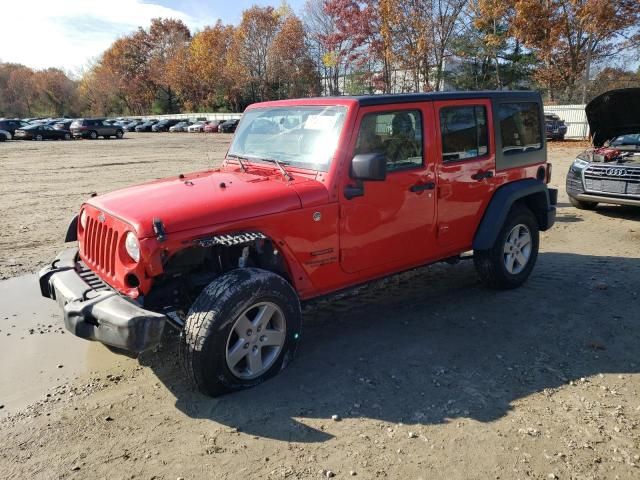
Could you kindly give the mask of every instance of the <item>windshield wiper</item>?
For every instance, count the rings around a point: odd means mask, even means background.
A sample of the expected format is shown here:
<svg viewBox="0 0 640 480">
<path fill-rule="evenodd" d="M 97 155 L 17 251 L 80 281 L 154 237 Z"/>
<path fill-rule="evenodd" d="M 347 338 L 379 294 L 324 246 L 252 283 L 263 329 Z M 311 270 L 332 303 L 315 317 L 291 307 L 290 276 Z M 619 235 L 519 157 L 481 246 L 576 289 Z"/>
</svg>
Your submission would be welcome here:
<svg viewBox="0 0 640 480">
<path fill-rule="evenodd" d="M 284 167 L 282 162 L 274 158 L 263 158 L 259 157 L 256 159 L 260 160 L 270 162 L 275 164 L 279 169 L 286 180 L 291 181 L 293 180 L 293 177 L 288 173 Z"/>
<path fill-rule="evenodd" d="M 239 155 L 235 154 L 227 154 L 227 157 L 233 158 L 237 160 L 240 166 L 242 171 L 246 173 L 246 168 L 243 163 L 242 160 L 244 160 L 249 161 L 250 159 L 244 156 Z"/>
</svg>

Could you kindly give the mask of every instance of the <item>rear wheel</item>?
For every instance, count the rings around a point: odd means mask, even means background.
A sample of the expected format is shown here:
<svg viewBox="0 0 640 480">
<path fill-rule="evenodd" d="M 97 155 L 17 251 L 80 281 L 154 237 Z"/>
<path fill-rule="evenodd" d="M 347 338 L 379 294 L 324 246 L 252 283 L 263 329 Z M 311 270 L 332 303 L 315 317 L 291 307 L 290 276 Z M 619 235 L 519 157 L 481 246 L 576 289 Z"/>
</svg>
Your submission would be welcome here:
<svg viewBox="0 0 640 480">
<path fill-rule="evenodd" d="M 64 139 L 66 140 L 70 140 L 71 139 L 71 135 L 69 133 L 65 133 L 64 135 Z"/>
<path fill-rule="evenodd" d="M 477 271 L 483 283 L 493 288 L 504 289 L 510 289 L 522 285 L 528 278 L 535 264 L 537 258 L 539 245 L 539 228 L 536 217 L 529 209 L 521 205 L 516 205 L 511 210 L 492 247 L 486 250 L 475 250 L 474 255 L 474 263 Z"/>
<path fill-rule="evenodd" d="M 253 268 L 244 268 L 228 272 L 211 283 L 195 301 L 189 312 L 181 339 L 180 354 L 182 362 L 188 374 L 199 390 L 208 395 L 216 396 L 254 386 L 275 375 L 286 366 L 295 353 L 300 333 L 301 315 L 299 300 L 291 285 L 283 278 L 269 271 Z"/>
<path fill-rule="evenodd" d="M 573 197 L 569 196 L 569 200 L 572 206 L 579 209 L 584 210 L 591 210 L 595 209 L 598 204 L 597 202 L 592 202 L 579 200 Z"/>
<path fill-rule="evenodd" d="M 35 140 L 37 141 L 41 141 L 43 140 L 43 136 L 40 134 L 39 134 L 35 136 Z"/>
<path fill-rule="evenodd" d="M 117 130 L 119 131 L 116 131 L 116 135 L 115 135 L 117 139 L 122 139 L 124 134 L 125 133 L 121 130 Z"/>
<path fill-rule="evenodd" d="M 98 135 L 96 131 L 92 131 L 89 133 L 89 137 L 93 140 L 97 139 L 98 137 Z"/>
</svg>

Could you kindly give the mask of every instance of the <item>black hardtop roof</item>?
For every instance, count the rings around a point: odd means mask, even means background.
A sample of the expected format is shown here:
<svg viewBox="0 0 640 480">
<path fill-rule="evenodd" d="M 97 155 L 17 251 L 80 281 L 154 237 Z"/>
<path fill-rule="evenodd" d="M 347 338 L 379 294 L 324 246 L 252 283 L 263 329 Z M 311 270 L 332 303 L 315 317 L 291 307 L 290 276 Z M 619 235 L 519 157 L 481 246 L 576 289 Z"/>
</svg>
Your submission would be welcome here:
<svg viewBox="0 0 640 480">
<path fill-rule="evenodd" d="M 398 103 L 408 103 L 424 101 L 459 100 L 464 99 L 489 98 L 499 100 L 508 100 L 513 99 L 537 101 L 541 101 L 540 93 L 536 91 L 503 91 L 491 90 L 489 91 L 463 91 L 416 93 L 390 94 L 380 94 L 344 97 L 334 97 L 337 98 L 350 98 L 356 100 L 360 106 L 367 106 L 384 105 Z"/>
</svg>

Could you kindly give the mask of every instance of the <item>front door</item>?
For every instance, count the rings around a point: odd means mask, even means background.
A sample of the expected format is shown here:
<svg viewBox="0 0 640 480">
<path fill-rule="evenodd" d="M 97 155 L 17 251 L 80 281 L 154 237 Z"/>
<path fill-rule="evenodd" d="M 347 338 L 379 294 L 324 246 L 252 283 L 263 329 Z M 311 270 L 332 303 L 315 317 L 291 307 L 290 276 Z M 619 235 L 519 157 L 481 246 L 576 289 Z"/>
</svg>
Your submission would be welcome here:
<svg viewBox="0 0 640 480">
<path fill-rule="evenodd" d="M 435 164 L 426 160 L 425 135 L 425 125 L 433 126 L 432 111 L 428 103 L 402 105 L 402 108 L 385 106 L 369 107 L 360 110 L 351 147 L 352 155 L 368 153 L 384 153 L 387 159 L 387 172 L 385 181 L 365 181 L 363 185 L 363 195 L 349 199 L 341 195 L 340 244 L 342 269 L 350 273 L 383 267 L 392 269 L 394 265 L 407 264 L 428 256 L 433 240 L 433 230 L 435 211 Z"/>
<path fill-rule="evenodd" d="M 448 249 L 459 250 L 470 249 L 475 233 L 495 186 L 495 149 L 491 103 L 488 99 L 461 100 L 434 102 L 435 116 L 439 132 L 438 139 L 441 158 L 438 164 L 438 226 L 437 233 L 439 245 Z"/>
</svg>

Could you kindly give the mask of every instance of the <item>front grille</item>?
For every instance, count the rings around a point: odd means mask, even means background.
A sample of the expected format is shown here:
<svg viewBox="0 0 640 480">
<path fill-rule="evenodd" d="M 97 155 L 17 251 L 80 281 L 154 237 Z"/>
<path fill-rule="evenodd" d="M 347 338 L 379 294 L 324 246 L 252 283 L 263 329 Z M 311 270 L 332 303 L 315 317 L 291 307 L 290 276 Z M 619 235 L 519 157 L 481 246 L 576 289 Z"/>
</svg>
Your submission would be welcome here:
<svg viewBox="0 0 640 480">
<path fill-rule="evenodd" d="M 585 188 L 589 191 L 626 195 L 640 195 L 640 168 L 634 168 L 621 165 L 606 165 L 591 165 L 584 171 Z"/>
<path fill-rule="evenodd" d="M 84 238 L 83 249 L 83 254 L 85 259 L 94 270 L 98 270 L 107 275 L 114 276 L 115 270 L 115 257 L 118 238 L 118 232 L 105 224 L 89 216 L 87 222 Z"/>
</svg>

